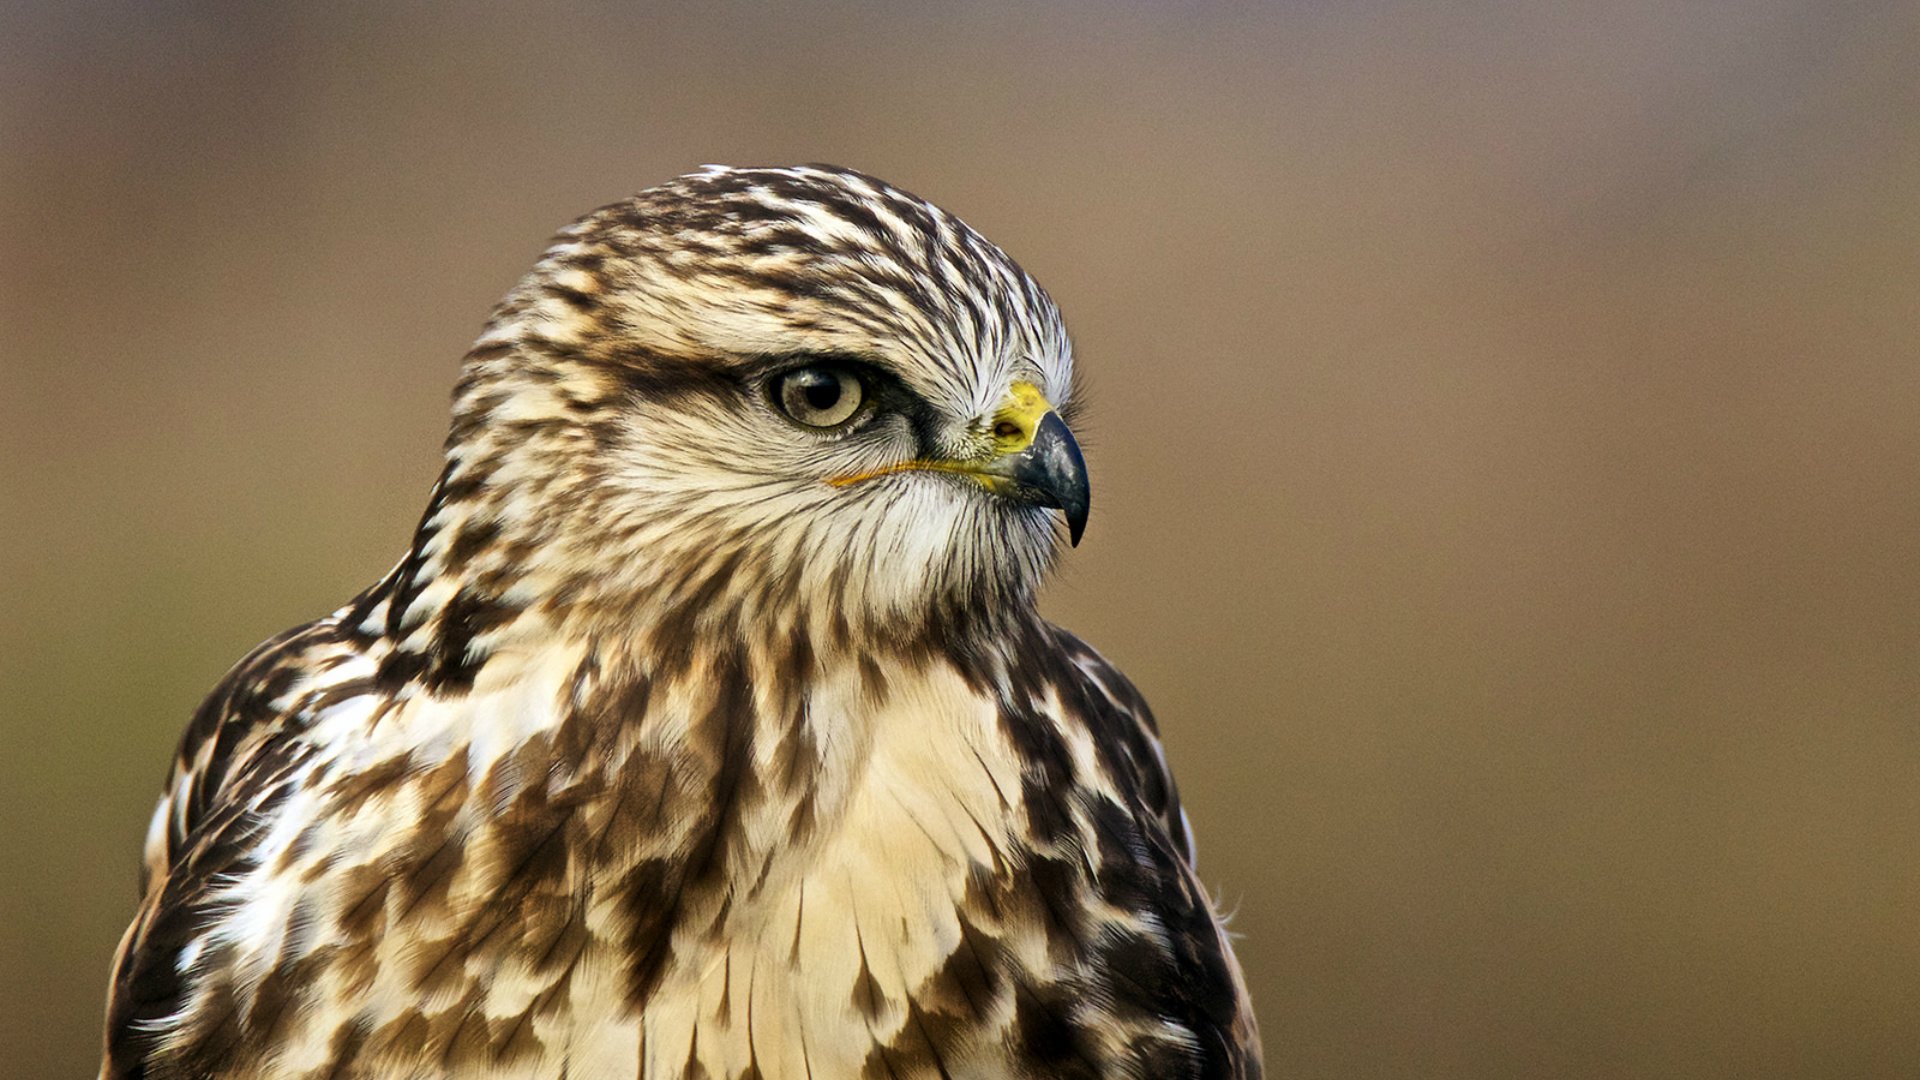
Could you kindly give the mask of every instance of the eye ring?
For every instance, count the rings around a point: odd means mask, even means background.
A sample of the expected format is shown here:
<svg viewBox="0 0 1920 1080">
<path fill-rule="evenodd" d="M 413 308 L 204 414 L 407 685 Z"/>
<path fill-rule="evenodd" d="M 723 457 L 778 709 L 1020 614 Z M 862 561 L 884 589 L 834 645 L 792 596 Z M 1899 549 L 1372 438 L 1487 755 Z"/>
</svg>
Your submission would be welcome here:
<svg viewBox="0 0 1920 1080">
<path fill-rule="evenodd" d="M 830 430 L 842 427 L 859 415 L 867 399 L 866 387 L 857 373 L 841 365 L 812 364 L 782 372 L 773 379 L 771 397 L 781 412 L 798 424 L 814 430 Z"/>
</svg>

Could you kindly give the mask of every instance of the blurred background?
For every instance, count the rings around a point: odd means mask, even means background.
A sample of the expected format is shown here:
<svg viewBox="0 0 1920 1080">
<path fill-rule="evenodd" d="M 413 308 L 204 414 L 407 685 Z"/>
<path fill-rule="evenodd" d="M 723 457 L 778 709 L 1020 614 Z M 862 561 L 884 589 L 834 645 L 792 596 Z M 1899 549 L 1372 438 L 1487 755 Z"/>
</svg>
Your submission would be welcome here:
<svg viewBox="0 0 1920 1080">
<path fill-rule="evenodd" d="M 91 1076 L 109 955 L 134 906 L 138 843 L 176 736 L 199 697 L 257 640 L 338 606 L 400 555 L 434 475 L 456 363 L 494 301 L 570 218 L 702 163 L 840 162 L 878 174 L 949 207 L 1012 252 L 1061 302 L 1091 386 L 1096 516 L 1049 598 L 1050 612 L 1119 661 L 1156 704 L 1200 839 L 1201 870 L 1234 916 L 1276 1077 L 1914 1077 L 1920 1073 L 1920 4 L 1785 0 L 1712 3 L 1379 2 L 754 5 L 204 5 L 126 1 L 0 7 L 0 1037 L 12 1076 Z"/>
</svg>

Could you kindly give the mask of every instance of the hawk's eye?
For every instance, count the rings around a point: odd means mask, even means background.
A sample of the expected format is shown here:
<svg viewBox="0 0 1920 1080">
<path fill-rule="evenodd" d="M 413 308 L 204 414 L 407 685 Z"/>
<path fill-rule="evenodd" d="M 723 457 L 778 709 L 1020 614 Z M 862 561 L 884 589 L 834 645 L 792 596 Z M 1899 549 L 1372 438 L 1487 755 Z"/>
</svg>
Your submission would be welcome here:
<svg viewBox="0 0 1920 1080">
<path fill-rule="evenodd" d="M 799 423 L 814 428 L 832 428 L 843 424 L 855 415 L 864 401 L 865 391 L 861 381 L 855 374 L 845 368 L 815 365 L 795 369 L 781 374 L 776 380 L 774 396 L 782 411 Z"/>
</svg>

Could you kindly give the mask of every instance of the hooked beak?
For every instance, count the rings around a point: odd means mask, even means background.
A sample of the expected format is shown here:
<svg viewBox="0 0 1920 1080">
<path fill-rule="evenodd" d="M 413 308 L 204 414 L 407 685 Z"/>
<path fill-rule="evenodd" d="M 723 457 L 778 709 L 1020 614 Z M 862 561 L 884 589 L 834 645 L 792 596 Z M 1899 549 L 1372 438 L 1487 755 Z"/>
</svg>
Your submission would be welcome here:
<svg viewBox="0 0 1920 1080">
<path fill-rule="evenodd" d="M 1061 510 L 1068 525 L 1070 542 L 1077 547 L 1089 516 L 1090 490 L 1087 471 L 1080 448 L 1067 426 L 1057 413 L 1048 409 L 1035 426 L 1029 443 L 1024 449 L 996 458 L 979 472 L 1000 479 L 1004 487 L 1002 495 Z"/>
<path fill-rule="evenodd" d="M 1090 503 L 1088 475 L 1079 446 L 1063 420 L 1034 384 L 1019 381 L 993 417 L 992 446 L 983 460 L 917 459 L 828 481 L 835 486 L 846 486 L 879 476 L 904 471 L 940 471 L 970 475 L 990 491 L 1003 498 L 1061 510 L 1068 526 L 1070 542 L 1077 547 L 1088 519 Z"/>
</svg>

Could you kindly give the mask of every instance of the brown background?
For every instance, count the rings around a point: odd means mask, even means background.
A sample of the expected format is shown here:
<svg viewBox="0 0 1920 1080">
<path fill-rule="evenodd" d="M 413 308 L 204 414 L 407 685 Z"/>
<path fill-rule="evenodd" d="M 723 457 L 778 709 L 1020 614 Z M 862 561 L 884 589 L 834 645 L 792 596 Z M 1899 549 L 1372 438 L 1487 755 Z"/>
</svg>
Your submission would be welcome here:
<svg viewBox="0 0 1920 1080">
<path fill-rule="evenodd" d="M 567 219 L 703 162 L 840 161 L 882 175 L 954 209 L 1024 261 L 1066 310 L 1094 390 L 1095 517 L 1048 604 L 1132 673 L 1158 707 L 1199 833 L 1203 874 L 1234 910 L 1275 1073 L 1287 1077 L 1911 1077 L 1920 1074 L 1920 334 L 1920 6 L 1800 2 L 1094 4 L 1050 8 L 696 5 L 697 14 L 608 6 L 277 12 L 156 3 L 54 4 L 0 13 L 0 813 L 0 1057 L 23 1078 L 89 1074 L 109 950 L 132 908 L 137 843 L 175 736 L 200 694 L 254 641 L 338 605 L 398 556 L 433 475 L 454 366 L 488 308 Z"/>
</svg>

